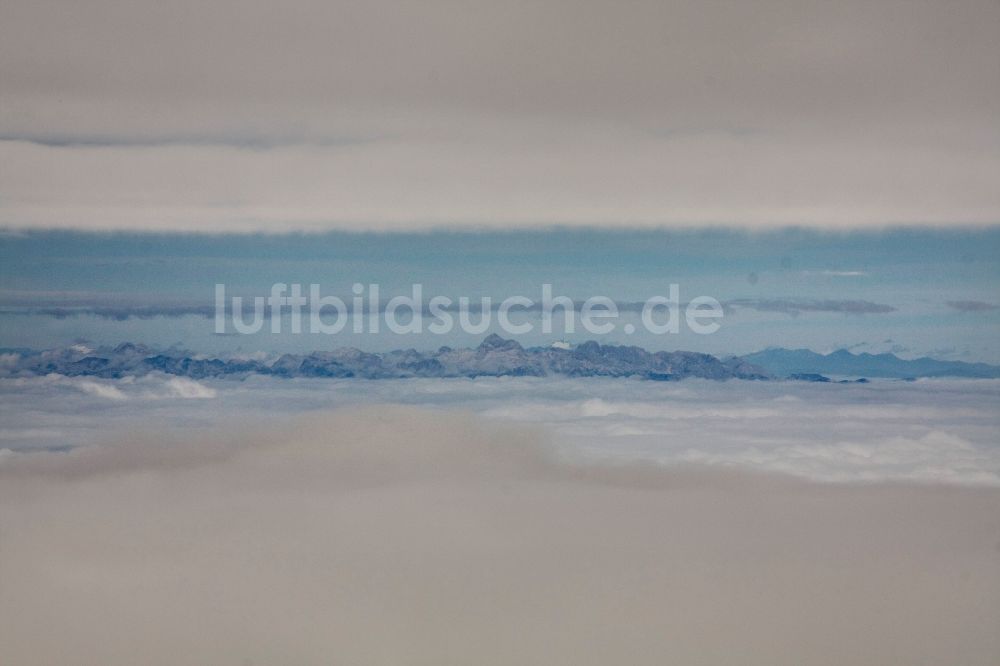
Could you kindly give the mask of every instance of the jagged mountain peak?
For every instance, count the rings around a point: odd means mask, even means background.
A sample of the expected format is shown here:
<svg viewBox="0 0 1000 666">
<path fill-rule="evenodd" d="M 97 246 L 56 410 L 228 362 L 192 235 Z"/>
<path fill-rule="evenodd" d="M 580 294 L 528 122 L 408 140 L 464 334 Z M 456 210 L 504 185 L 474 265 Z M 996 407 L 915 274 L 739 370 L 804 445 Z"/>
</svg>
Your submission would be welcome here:
<svg viewBox="0 0 1000 666">
<path fill-rule="evenodd" d="M 488 352 L 489 351 L 523 351 L 522 345 L 514 340 L 510 339 L 506 339 L 494 333 L 487 336 L 477 348 L 478 351 Z"/>
</svg>

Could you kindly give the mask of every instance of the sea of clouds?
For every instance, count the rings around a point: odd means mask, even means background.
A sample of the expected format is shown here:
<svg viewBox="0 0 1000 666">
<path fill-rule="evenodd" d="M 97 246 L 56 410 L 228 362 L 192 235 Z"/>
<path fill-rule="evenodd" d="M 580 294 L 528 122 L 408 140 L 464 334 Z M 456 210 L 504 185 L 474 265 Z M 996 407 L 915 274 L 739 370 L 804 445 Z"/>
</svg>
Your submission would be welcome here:
<svg viewBox="0 0 1000 666">
<path fill-rule="evenodd" d="M 600 378 L 520 378 L 356 380 L 250 378 L 246 380 L 200 381 L 163 375 L 113 380 L 51 375 L 42 377 L 0 379 L 0 461 L 37 449 L 61 450 L 103 442 L 110 435 L 135 431 L 192 432 L 219 424 L 220 418 L 237 426 L 261 423 L 279 417 L 367 405 L 409 405 L 428 410 L 468 412 L 487 420 L 535 427 L 567 459 L 615 462 L 646 461 L 664 465 L 697 464 L 782 473 L 819 481 L 913 481 L 1000 486 L 1000 380 L 966 380 L 876 381 L 869 384 L 834 385 L 793 382 L 700 381 L 658 382 Z"/>
<path fill-rule="evenodd" d="M 596 428 L 591 444 L 625 423 L 647 428 L 663 420 L 735 424 L 754 442 L 765 439 L 763 425 L 831 403 L 802 389 L 793 401 L 779 391 L 746 404 L 687 400 L 708 387 L 665 386 L 664 414 L 655 417 L 657 401 L 580 397 L 584 384 L 562 384 L 564 415 L 553 415 L 551 403 L 534 406 L 518 382 L 469 382 L 464 401 L 445 383 L 422 387 L 431 407 L 351 404 L 351 384 L 278 385 L 268 394 L 241 385 L 195 393 L 126 382 L 117 386 L 123 396 L 61 380 L 50 386 L 23 385 L 18 401 L 56 394 L 81 423 L 102 422 L 86 447 L 9 453 L 0 467 L 0 663 L 21 665 L 334 664 L 755 664 L 768 665 L 995 664 L 1000 653 L 1000 489 L 954 484 L 818 484 L 786 476 L 707 466 L 665 466 L 638 461 L 595 464 L 565 448 L 570 434 L 560 422 Z M 277 417 L 283 406 L 300 401 L 341 407 Z M 874 418 L 850 400 L 826 421 Z M 381 381 L 370 386 L 381 398 L 402 398 L 398 388 Z M 212 426 L 198 425 L 208 404 L 217 412 Z M 193 421 L 179 425 L 187 407 Z M 53 418 L 41 428 L 63 428 Z"/>
</svg>

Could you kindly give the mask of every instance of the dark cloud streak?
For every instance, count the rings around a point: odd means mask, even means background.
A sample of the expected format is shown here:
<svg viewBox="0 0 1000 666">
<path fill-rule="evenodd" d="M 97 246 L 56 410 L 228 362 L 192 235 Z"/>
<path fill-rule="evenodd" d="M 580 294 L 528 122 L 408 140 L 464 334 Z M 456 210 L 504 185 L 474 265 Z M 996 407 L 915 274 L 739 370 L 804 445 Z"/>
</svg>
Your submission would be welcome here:
<svg viewBox="0 0 1000 666">
<path fill-rule="evenodd" d="M 120 305 L 86 304 L 51 306 L 32 306 L 20 303 L 13 307 L 0 305 L 0 314 L 47 316 L 63 319 L 81 316 L 92 316 L 120 321 L 131 319 L 149 319 L 157 317 L 174 317 L 197 316 L 209 318 L 215 316 L 215 305 L 195 304 L 136 304 Z M 859 315 L 891 313 L 897 311 L 895 307 L 863 300 L 746 299 L 722 301 L 723 308 L 731 314 L 745 308 L 761 312 L 775 312 L 798 316 L 805 313 L 839 313 Z M 614 301 L 619 313 L 641 313 L 645 305 L 643 301 Z M 537 300 L 530 306 L 512 308 L 511 313 L 541 313 L 544 306 Z M 469 303 L 468 311 L 476 315 L 484 310 L 479 298 Z M 491 299 L 489 310 L 496 312 L 503 301 L 503 297 Z M 456 298 L 453 303 L 441 309 L 455 314 L 460 308 Z M 576 299 L 572 302 L 574 311 L 581 312 L 585 300 Z M 353 313 L 351 297 L 342 296 L 347 312 Z M 252 299 L 244 299 L 244 313 L 252 312 Z M 424 317 L 432 315 L 426 302 L 421 310 Z M 383 299 L 379 304 L 378 312 L 384 312 L 388 301 Z M 272 308 L 265 307 L 265 317 L 272 316 Z M 405 317 L 409 311 L 406 307 L 400 309 L 400 315 Z M 563 307 L 553 307 L 554 314 L 562 313 Z M 286 306 L 281 309 L 284 316 L 292 311 Z M 225 310 L 228 316 L 233 311 L 228 302 Z M 306 306 L 300 311 L 307 315 L 311 310 Z M 331 308 L 325 308 L 324 315 L 332 312 Z M 681 309 L 687 307 L 688 303 L 679 303 Z M 366 301 L 364 311 L 369 312 Z"/>
<path fill-rule="evenodd" d="M 957 301 L 947 301 L 946 304 L 951 308 L 960 312 L 985 312 L 1000 309 L 998 305 L 976 300 L 959 300 Z"/>
<path fill-rule="evenodd" d="M 796 316 L 806 313 L 841 313 L 854 315 L 877 314 L 885 314 L 897 311 L 896 307 L 864 300 L 828 300 L 782 299 L 738 299 L 727 301 L 725 305 L 732 309 L 750 309 L 760 312 L 772 312 L 783 313 Z"/>
</svg>

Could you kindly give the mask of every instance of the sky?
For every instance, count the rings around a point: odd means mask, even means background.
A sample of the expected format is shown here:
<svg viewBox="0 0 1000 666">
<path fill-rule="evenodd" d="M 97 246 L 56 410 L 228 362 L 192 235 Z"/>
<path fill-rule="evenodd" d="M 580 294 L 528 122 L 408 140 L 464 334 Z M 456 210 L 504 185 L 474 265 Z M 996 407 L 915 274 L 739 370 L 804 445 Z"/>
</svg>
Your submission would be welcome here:
<svg viewBox="0 0 1000 666">
<path fill-rule="evenodd" d="M 800 229 L 747 232 L 732 230 L 559 230 L 506 232 L 432 232 L 381 234 L 338 232 L 297 235 L 220 235 L 53 232 L 9 232 L 0 241 L 0 347 L 54 348 L 80 341 L 113 346 L 125 341 L 211 353 L 309 351 L 348 346 L 374 351 L 478 345 L 486 333 L 416 334 L 343 330 L 335 335 L 291 333 L 287 315 L 279 333 L 266 326 L 255 335 L 216 334 L 214 315 L 215 284 L 225 284 L 227 297 L 269 296 L 273 283 L 319 284 L 322 295 L 335 295 L 350 303 L 354 284 L 379 285 L 382 300 L 412 294 L 413 283 L 422 285 L 424 302 L 437 295 L 499 301 L 519 294 L 539 303 L 543 284 L 552 284 L 552 293 L 580 300 L 602 295 L 620 304 L 621 318 L 614 332 L 595 336 L 578 325 L 566 335 L 558 317 L 551 335 L 542 332 L 538 313 L 513 313 L 510 319 L 534 323 L 533 332 L 516 336 L 523 345 L 548 345 L 563 338 L 574 343 L 593 338 L 605 344 L 636 344 L 652 350 L 694 350 L 725 356 L 780 346 L 826 352 L 842 348 L 857 352 L 892 352 L 908 359 L 925 355 L 954 360 L 1000 362 L 1000 231 L 992 229 L 825 232 Z M 653 296 L 667 296 L 676 283 L 681 304 L 703 295 L 717 299 L 725 308 L 719 331 L 702 336 L 683 326 L 678 333 L 655 334 L 642 327 L 635 305 Z M 635 334 L 624 334 L 624 325 L 636 325 Z M 512 337 L 495 325 L 490 330 Z"/>
<path fill-rule="evenodd" d="M 95 2 L 7 0 L 0 12 L 0 224 L 12 228 L 226 231 L 469 229 L 577 225 L 606 227 L 728 225 L 750 228 L 796 225 L 838 229 L 892 225 L 992 225 L 1000 221 L 1000 42 L 1000 5 L 990 0 L 921 1 L 601 2 L 511 2 L 261 1 Z"/>
<path fill-rule="evenodd" d="M 684 300 L 707 294 L 727 306 L 727 323 L 716 336 L 609 336 L 605 341 L 724 354 L 750 352 L 775 345 L 1000 362 L 1000 235 L 1000 5 L 993 1 L 749 2 L 362 2 L 75 2 L 10 0 L 0 10 L 0 346 L 55 346 L 81 339 L 111 344 L 127 340 L 213 351 L 300 350 L 346 344 L 372 349 L 477 343 L 469 336 L 427 342 L 368 335 L 361 339 L 219 338 L 193 309 L 210 307 L 215 283 L 225 283 L 230 295 L 262 296 L 273 282 L 318 283 L 343 296 L 353 283 L 379 283 L 388 298 L 420 282 L 430 294 L 536 297 L 543 283 L 576 299 L 602 294 L 622 303 L 641 301 L 677 282 Z M 553 342 L 536 334 L 527 344 Z"/>
</svg>

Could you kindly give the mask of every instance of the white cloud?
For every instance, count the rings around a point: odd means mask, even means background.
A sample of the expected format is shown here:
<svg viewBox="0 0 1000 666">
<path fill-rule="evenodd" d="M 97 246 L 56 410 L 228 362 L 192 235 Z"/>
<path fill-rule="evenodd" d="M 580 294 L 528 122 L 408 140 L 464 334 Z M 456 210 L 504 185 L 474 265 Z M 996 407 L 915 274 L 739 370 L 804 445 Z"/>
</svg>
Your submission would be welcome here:
<svg viewBox="0 0 1000 666">
<path fill-rule="evenodd" d="M 839 441 L 831 444 L 793 443 L 771 447 L 749 446 L 741 450 L 717 451 L 690 449 L 679 458 L 694 463 L 743 467 L 747 466 L 809 477 L 817 477 L 832 481 L 868 481 L 905 480 L 927 482 L 955 482 L 1000 486 L 1000 467 L 996 456 L 946 432 L 932 430 L 918 437 L 873 438 L 862 441 Z"/>
<path fill-rule="evenodd" d="M 171 377 L 165 381 L 165 387 L 170 396 L 186 399 L 208 399 L 216 397 L 217 393 L 215 390 L 189 378 L 179 377 Z"/>
<path fill-rule="evenodd" d="M 109 383 L 93 380 L 66 380 L 71 382 L 76 388 L 86 394 L 105 399 L 117 401 L 127 400 L 128 396 L 115 386 Z"/>
<path fill-rule="evenodd" d="M 132 431 L 137 423 L 163 430 L 196 430 L 226 412 L 234 419 L 253 420 L 269 414 L 285 415 L 349 405 L 397 403 L 473 411 L 497 422 L 528 424 L 545 430 L 564 456 L 625 462 L 641 460 L 672 466 L 693 461 L 785 473 L 819 481 L 934 480 L 960 484 L 1000 485 L 1000 450 L 995 445 L 1000 428 L 1000 382 L 989 380 L 878 381 L 863 385 L 820 385 L 792 382 L 657 382 L 601 379 L 533 378 L 374 381 L 340 380 L 285 380 L 258 376 L 242 382 L 230 380 L 195 381 L 155 374 L 138 379 L 86 380 L 54 377 L 0 380 L 5 447 L 29 449 L 84 444 L 98 432 Z M 79 381 L 88 381 L 102 388 L 79 388 Z"/>
<path fill-rule="evenodd" d="M 118 379 L 105 379 L 67 376 L 54 373 L 42 376 L 9 378 L 0 379 L 0 394 L 10 391 L 25 392 L 30 391 L 49 400 L 63 400 L 66 394 L 58 389 L 77 392 L 103 400 L 118 402 L 131 400 L 150 401 L 174 399 L 210 399 L 217 396 L 216 390 L 190 378 L 153 373 L 140 377 L 128 376 Z"/>
</svg>

